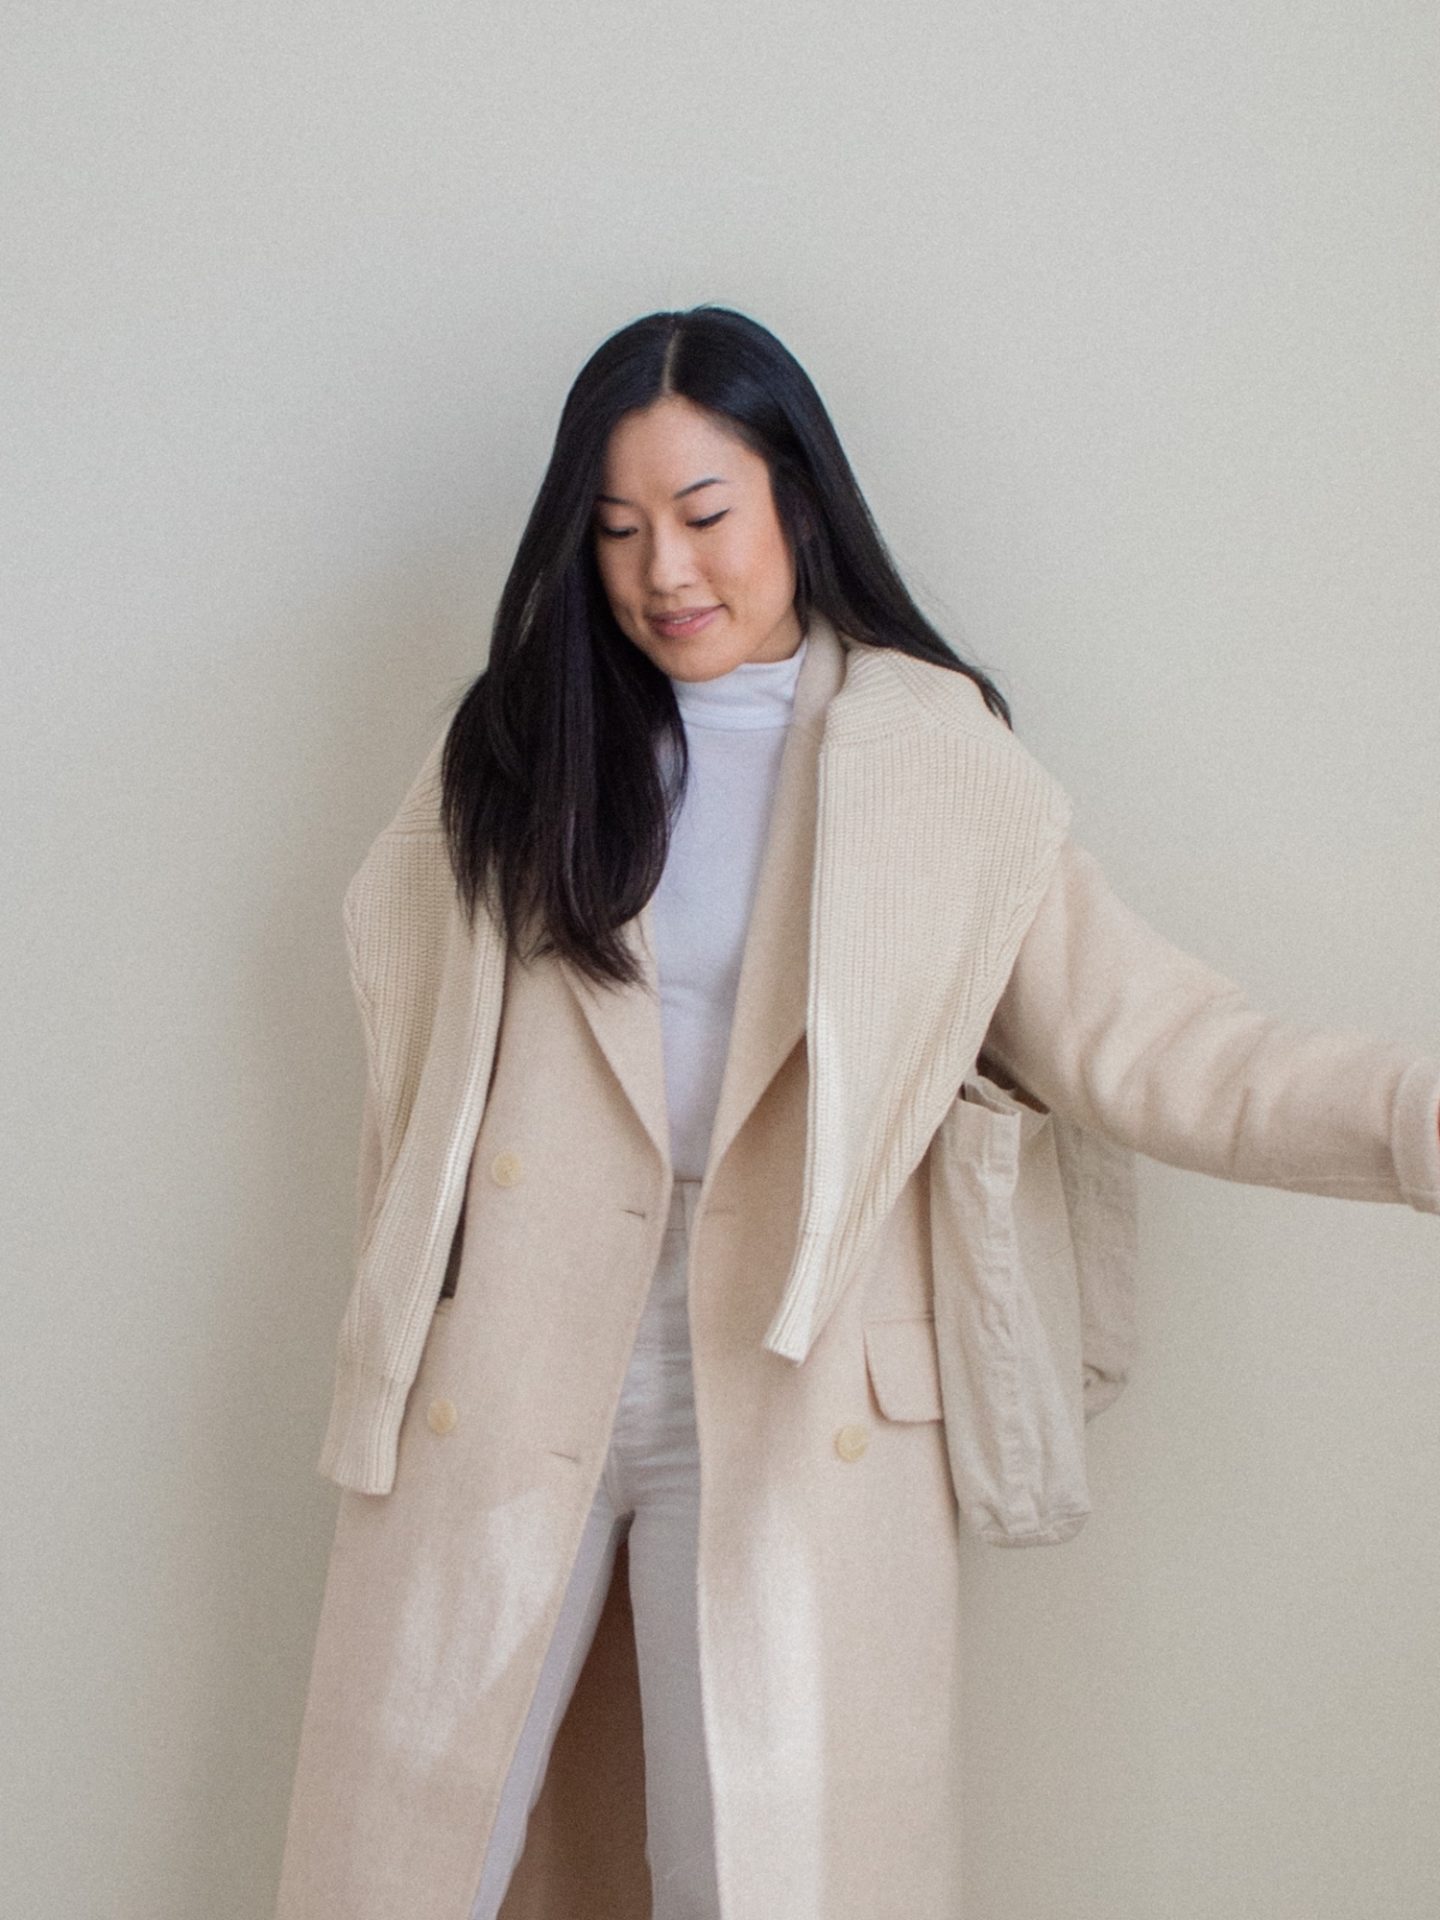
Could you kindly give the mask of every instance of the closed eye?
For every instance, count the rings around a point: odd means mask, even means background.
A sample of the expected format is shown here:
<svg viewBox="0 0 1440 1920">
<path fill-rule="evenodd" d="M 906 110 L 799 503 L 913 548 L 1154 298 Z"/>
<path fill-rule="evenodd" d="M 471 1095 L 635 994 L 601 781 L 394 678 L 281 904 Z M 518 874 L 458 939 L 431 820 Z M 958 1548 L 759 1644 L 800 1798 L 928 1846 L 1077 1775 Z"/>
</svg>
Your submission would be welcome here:
<svg viewBox="0 0 1440 1920">
<path fill-rule="evenodd" d="M 599 523 L 596 530 L 603 536 L 610 539 L 623 539 L 632 535 L 637 530 L 632 527 L 612 528 Z M 730 510 L 723 509 L 708 517 L 686 522 L 689 526 L 700 529 L 709 528 L 725 517 Z"/>
</svg>

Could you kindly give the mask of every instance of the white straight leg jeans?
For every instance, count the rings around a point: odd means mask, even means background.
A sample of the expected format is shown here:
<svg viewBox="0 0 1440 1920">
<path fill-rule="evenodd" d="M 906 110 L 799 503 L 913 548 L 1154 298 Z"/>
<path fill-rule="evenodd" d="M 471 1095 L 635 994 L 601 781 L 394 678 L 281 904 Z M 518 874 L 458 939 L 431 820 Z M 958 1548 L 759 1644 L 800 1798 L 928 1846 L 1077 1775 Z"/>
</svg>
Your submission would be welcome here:
<svg viewBox="0 0 1440 1920">
<path fill-rule="evenodd" d="M 495 1920 L 523 1849 L 528 1820 L 543 1785 L 553 1743 L 596 1632 L 620 1539 L 627 1534 L 645 1753 L 647 1857 L 653 1884 L 652 1920 L 719 1920 L 711 1794 L 703 1737 L 698 1645 L 697 1584 L 699 1469 L 687 1304 L 688 1245 L 701 1181 L 676 1179 L 663 1242 L 618 1406 L 610 1447 L 559 1618 L 503 1792 L 470 1920 Z"/>
</svg>

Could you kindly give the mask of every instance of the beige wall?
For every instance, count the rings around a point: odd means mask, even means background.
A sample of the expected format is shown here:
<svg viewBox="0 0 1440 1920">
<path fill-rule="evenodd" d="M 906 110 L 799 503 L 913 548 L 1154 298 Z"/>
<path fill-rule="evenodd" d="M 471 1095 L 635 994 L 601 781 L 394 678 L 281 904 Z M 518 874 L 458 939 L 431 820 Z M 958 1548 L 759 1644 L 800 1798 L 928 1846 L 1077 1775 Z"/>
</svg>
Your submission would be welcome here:
<svg viewBox="0 0 1440 1920">
<path fill-rule="evenodd" d="M 1063 5 L 662 4 L 58 4 L 10 9 L 3 179 L 11 526 L 6 542 L 7 1140 L 0 1908 L 30 1920 L 268 1920 L 335 1492 L 314 1475 L 350 1245 L 361 1055 L 340 949 L 340 891 L 483 652 L 488 620 L 572 374 L 603 333 L 653 306 L 722 299 L 774 326 L 812 370 L 904 570 L 959 647 L 999 671 L 1025 737 L 1077 795 L 1077 828 L 1139 911 L 1280 1011 L 1436 1047 L 1440 912 L 1436 12 L 1421 0 Z M 1429 1920 L 1440 1900 L 1440 1727 L 1436 1221 L 1406 1212 L 1231 1188 L 1146 1163 L 1144 1362 L 1130 1393 L 1093 1428 L 1097 1515 L 1066 1549 L 1012 1555 L 969 1547 L 972 1920 Z"/>
</svg>

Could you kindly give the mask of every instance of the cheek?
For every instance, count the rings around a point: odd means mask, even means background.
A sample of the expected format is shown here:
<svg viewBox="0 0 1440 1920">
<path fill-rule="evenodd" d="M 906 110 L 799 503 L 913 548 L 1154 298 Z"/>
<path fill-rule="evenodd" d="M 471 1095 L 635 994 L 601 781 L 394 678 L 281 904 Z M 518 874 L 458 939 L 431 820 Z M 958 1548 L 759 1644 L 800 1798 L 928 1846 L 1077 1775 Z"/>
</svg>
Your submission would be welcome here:
<svg viewBox="0 0 1440 1920">
<path fill-rule="evenodd" d="M 788 551 L 781 536 L 748 532 L 743 537 L 739 534 L 711 550 L 707 571 L 712 582 L 725 585 L 750 597 L 768 599 L 785 592 L 789 571 Z"/>
<path fill-rule="evenodd" d="M 762 583 L 768 596 L 784 599 L 793 596 L 794 578 L 792 560 L 783 533 L 777 522 L 769 532 L 756 557 L 757 582 Z"/>
<path fill-rule="evenodd" d="M 627 570 L 623 555 L 625 543 L 619 542 L 599 541 L 596 547 L 596 560 L 602 586 L 611 602 L 629 597 L 626 584 Z"/>
</svg>

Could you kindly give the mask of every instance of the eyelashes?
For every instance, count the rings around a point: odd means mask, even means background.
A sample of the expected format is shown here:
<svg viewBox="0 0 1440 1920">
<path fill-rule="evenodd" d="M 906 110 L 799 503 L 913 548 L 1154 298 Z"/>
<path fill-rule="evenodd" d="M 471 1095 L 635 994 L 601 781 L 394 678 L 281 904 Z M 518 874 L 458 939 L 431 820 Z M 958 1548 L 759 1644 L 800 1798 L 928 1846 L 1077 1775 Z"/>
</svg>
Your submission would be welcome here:
<svg viewBox="0 0 1440 1920">
<path fill-rule="evenodd" d="M 635 532 L 634 528 L 613 528 L 597 524 L 597 532 L 603 537 L 616 540 L 627 538 Z M 730 509 L 722 509 L 713 515 L 685 523 L 693 528 L 704 529 L 711 527 L 726 516 Z"/>
</svg>

